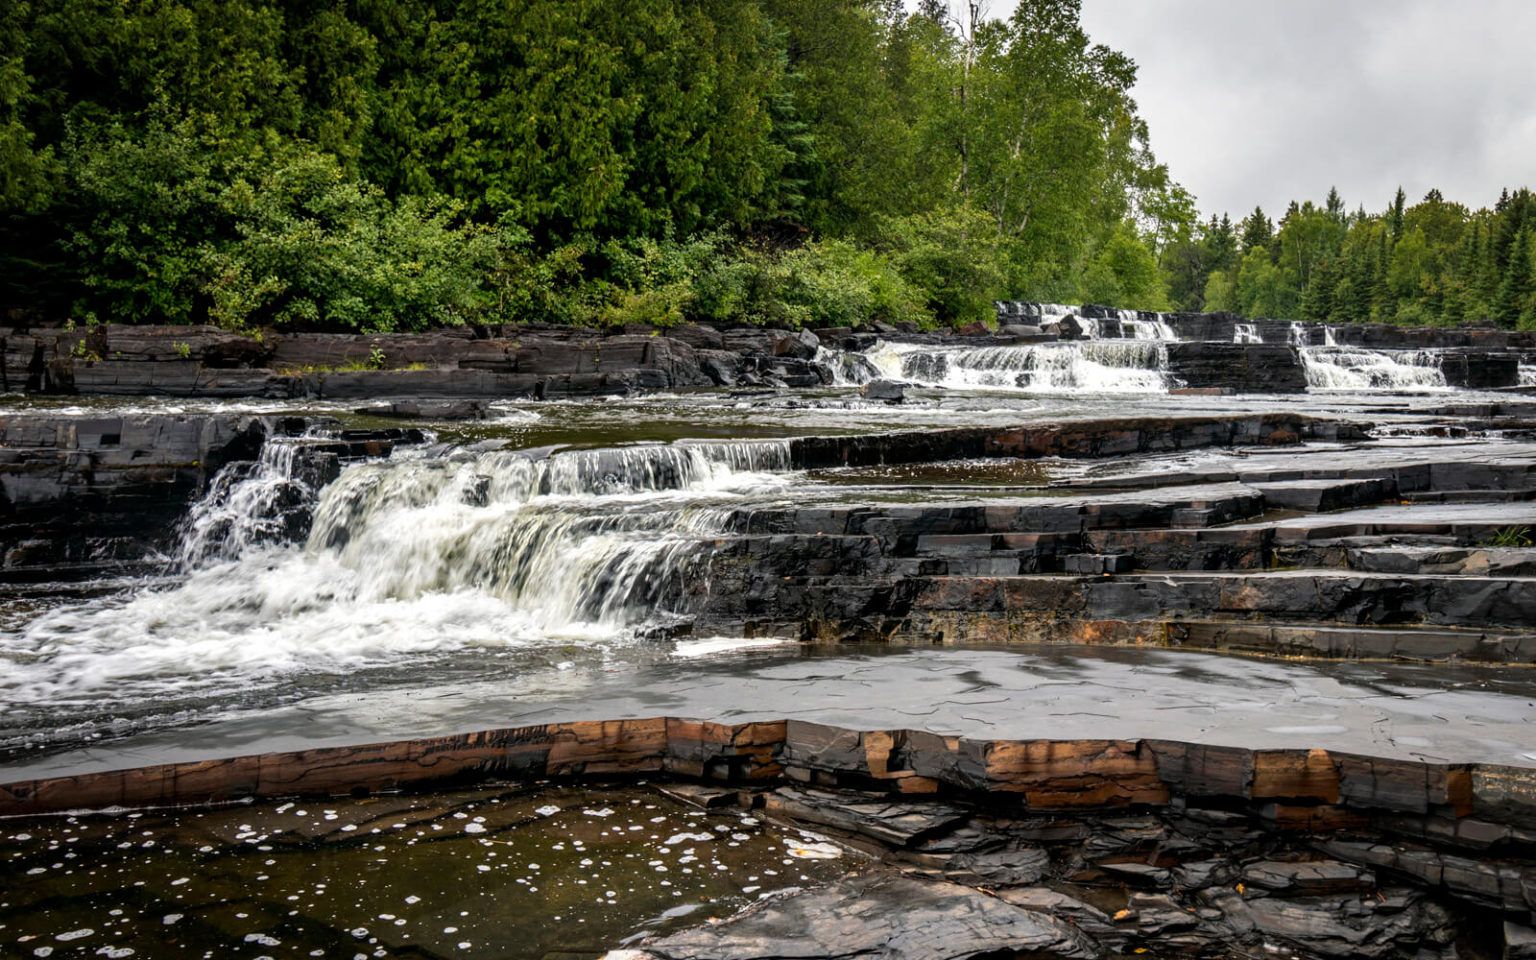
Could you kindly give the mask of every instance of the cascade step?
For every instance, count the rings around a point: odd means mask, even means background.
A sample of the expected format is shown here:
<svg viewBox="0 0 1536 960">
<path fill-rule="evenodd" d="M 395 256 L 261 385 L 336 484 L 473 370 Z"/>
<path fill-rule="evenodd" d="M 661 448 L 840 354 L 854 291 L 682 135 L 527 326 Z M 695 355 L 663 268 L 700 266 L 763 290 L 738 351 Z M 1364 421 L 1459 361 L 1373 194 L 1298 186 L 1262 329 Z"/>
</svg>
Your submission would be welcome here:
<svg viewBox="0 0 1536 960">
<path fill-rule="evenodd" d="M 915 616 L 960 618 L 1017 618 L 1024 620 L 1155 621 L 1220 618 L 1255 621 L 1384 627 L 1404 625 L 1523 628 L 1536 622 L 1536 578 L 1512 577 L 1406 575 L 1337 571 L 1285 571 L 1271 572 L 1125 574 L 1087 577 L 1065 575 L 868 577 L 758 577 L 744 583 L 721 579 L 721 589 L 699 599 L 695 613 L 703 622 L 770 621 L 785 623 L 837 623 L 875 619 L 896 621 Z"/>
<path fill-rule="evenodd" d="M 1335 480 L 1321 479 L 1278 481 L 1252 484 L 1264 495 L 1268 507 L 1316 512 L 1339 510 L 1396 499 L 1398 495 L 1398 486 L 1395 479 L 1388 477 L 1375 477 L 1356 479 L 1344 478 Z"/>
<path fill-rule="evenodd" d="M 1263 624 L 1211 620 L 1172 622 L 1165 624 L 1169 643 L 1192 648 L 1292 656 L 1314 656 L 1335 659 L 1385 659 L 1536 664 L 1536 632 L 1493 631 L 1461 629 L 1335 627 L 1306 624 Z"/>
</svg>

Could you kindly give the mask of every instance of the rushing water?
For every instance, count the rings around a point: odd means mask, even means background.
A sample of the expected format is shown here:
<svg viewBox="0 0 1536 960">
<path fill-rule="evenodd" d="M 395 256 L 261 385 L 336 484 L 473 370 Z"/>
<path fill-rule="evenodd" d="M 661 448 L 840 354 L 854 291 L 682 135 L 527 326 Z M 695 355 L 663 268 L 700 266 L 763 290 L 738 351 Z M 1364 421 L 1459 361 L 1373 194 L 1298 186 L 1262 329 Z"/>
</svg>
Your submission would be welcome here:
<svg viewBox="0 0 1536 960">
<path fill-rule="evenodd" d="M 590 650 L 627 639 L 636 623 L 664 612 L 697 542 L 724 530 L 741 495 L 784 485 L 789 446 L 783 441 L 649 445 L 538 456 L 516 450 L 412 457 L 354 465 L 318 492 L 297 479 L 295 444 L 277 444 L 258 464 L 228 469 L 191 513 L 182 552 L 190 571 L 176 585 L 53 610 L 0 641 L 0 654 L 10 661 L 0 691 L 12 704 L 116 701 L 193 691 L 283 673 L 348 672 L 361 667 L 475 647 L 506 648 L 577 643 Z M 293 510 L 313 510 L 313 522 L 305 542 L 283 542 L 282 533 Z"/>
<path fill-rule="evenodd" d="M 980 347 L 934 346 L 904 343 L 883 343 L 862 356 L 869 369 L 855 369 L 853 382 L 863 382 L 878 377 L 955 390 L 1014 390 L 1041 393 L 1085 393 L 1089 394 L 1154 393 L 1167 391 L 1171 383 L 1166 345 L 1161 341 L 1142 339 L 1121 340 L 1117 339 Z"/>
<path fill-rule="evenodd" d="M 1298 347 L 1309 389 L 1328 391 L 1408 391 L 1446 388 L 1447 384 L 1441 365 L 1440 355 L 1433 351 L 1387 351 L 1329 345 L 1321 347 Z"/>
</svg>

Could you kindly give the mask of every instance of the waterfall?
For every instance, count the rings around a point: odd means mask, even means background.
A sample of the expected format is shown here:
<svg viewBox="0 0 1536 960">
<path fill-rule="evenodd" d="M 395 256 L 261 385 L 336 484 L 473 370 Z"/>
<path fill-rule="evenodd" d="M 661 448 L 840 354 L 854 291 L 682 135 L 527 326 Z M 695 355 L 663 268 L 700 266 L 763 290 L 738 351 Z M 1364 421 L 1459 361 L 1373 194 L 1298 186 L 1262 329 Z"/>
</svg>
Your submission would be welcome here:
<svg viewBox="0 0 1536 960">
<path fill-rule="evenodd" d="M 845 386 L 862 384 L 882 377 L 882 370 L 863 353 L 819 346 L 813 361 L 825 367 L 831 372 L 833 386 Z"/>
<path fill-rule="evenodd" d="M 665 617 L 698 581 L 706 541 L 731 528 L 744 495 L 775 492 L 789 482 L 790 453 L 787 440 L 658 444 L 537 454 L 526 452 L 399 453 L 392 459 L 351 464 L 317 494 L 307 539 L 293 543 L 259 530 L 236 538 L 242 546 L 213 554 L 200 548 L 241 504 L 281 503 L 287 453 L 274 449 L 265 468 L 229 471 L 221 492 L 189 522 L 183 555 L 198 558 L 181 582 L 45 613 L 0 646 L 10 661 L 6 698 L 28 702 L 164 697 L 289 673 L 348 675 L 361 668 L 416 662 L 451 667 L 454 650 L 554 647 L 562 659 L 600 655 L 607 644 L 632 640 L 641 625 Z"/>
<path fill-rule="evenodd" d="M 1432 351 L 1384 351 L 1349 347 L 1324 346 L 1298 348 L 1309 389 L 1323 391 L 1364 391 L 1387 390 L 1394 391 L 1440 389 L 1447 386 L 1439 355 Z"/>
<path fill-rule="evenodd" d="M 1124 339 L 1177 341 L 1179 338 L 1176 332 L 1161 314 L 1153 314 L 1149 317 L 1135 310 L 1117 310 L 1114 320 L 1117 324 L 1119 337 Z"/>
<path fill-rule="evenodd" d="M 1235 323 L 1234 328 L 1234 342 L 1241 344 L 1262 344 L 1263 340 L 1257 329 L 1256 325 L 1252 323 Z"/>
<path fill-rule="evenodd" d="M 284 542 L 301 535 L 321 485 L 332 477 L 308 455 L 317 438 L 327 435 L 325 428 L 313 428 L 302 437 L 269 437 L 263 444 L 257 460 L 232 462 L 216 474 L 203 497 L 193 505 L 181 525 L 178 558 L 182 570 L 191 570 L 210 563 L 235 559 L 256 545 Z"/>
<path fill-rule="evenodd" d="M 326 491 L 316 512 L 307 547 L 311 553 L 329 553 L 358 574 L 360 591 L 367 597 L 408 597 L 470 589 L 486 592 L 535 615 L 549 628 L 586 621 L 622 627 L 633 609 L 663 601 L 662 588 L 679 575 L 679 561 L 701 538 L 723 532 L 733 515 L 730 506 L 697 496 L 765 482 L 760 473 L 788 470 L 788 442 L 659 445 L 561 453 L 541 460 L 502 451 L 466 459 L 371 464 L 348 471 Z"/>
<path fill-rule="evenodd" d="M 882 343 L 865 355 L 882 377 L 953 389 L 999 389 L 1049 393 L 1149 393 L 1166 391 L 1170 385 L 1167 344 L 1153 340 L 1104 340 L 982 347 L 958 347 Z"/>
<path fill-rule="evenodd" d="M 1178 334 L 1162 314 L 1123 309 L 1092 308 L 1092 312 L 1107 313 L 1105 317 L 1085 316 L 1085 307 L 1078 305 L 1016 301 L 996 301 L 995 306 L 1000 322 L 1025 321 L 1042 324 L 1058 322 L 1071 315 L 1083 329 L 1084 339 L 1126 339 L 1175 341 L 1179 339 Z"/>
<path fill-rule="evenodd" d="M 1289 330 L 1289 341 L 1292 346 L 1301 347 L 1305 347 L 1310 345 L 1310 333 L 1305 324 L 1299 321 L 1292 321 Z"/>
<path fill-rule="evenodd" d="M 1519 386 L 1524 387 L 1536 387 L 1536 365 L 1532 365 L 1521 363 L 1518 368 L 1519 382 Z"/>
</svg>

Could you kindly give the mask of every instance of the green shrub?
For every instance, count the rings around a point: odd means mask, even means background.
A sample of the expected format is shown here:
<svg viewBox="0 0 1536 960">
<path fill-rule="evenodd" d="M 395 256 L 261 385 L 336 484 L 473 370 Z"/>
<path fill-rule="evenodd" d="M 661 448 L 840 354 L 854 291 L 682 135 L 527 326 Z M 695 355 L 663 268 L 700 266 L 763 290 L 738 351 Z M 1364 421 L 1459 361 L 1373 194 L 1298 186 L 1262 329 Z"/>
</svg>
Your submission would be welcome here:
<svg viewBox="0 0 1536 960">
<path fill-rule="evenodd" d="M 988 215 L 969 207 L 961 206 L 900 218 L 887 219 L 883 224 L 881 241 L 902 276 L 922 297 L 927 310 L 942 324 L 957 326 L 978 322 L 991 323 L 995 318 L 994 301 L 1009 298 L 1004 255 L 995 224 Z"/>
</svg>

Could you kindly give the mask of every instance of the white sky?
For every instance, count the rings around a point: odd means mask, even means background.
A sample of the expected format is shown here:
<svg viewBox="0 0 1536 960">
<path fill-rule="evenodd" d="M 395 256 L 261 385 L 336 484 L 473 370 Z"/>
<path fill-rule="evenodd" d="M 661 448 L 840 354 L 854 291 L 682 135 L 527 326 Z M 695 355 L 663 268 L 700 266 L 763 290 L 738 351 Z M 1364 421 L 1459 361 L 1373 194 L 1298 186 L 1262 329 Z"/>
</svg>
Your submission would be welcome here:
<svg viewBox="0 0 1536 960">
<path fill-rule="evenodd" d="M 1273 217 L 1293 198 L 1320 200 L 1336 185 L 1350 208 L 1383 209 L 1400 183 L 1414 202 L 1432 187 L 1472 207 L 1491 205 L 1502 186 L 1536 186 L 1536 0 L 1083 0 L 1083 22 L 1091 38 L 1130 55 L 1140 66 L 1135 96 L 1151 130 L 1153 149 L 1208 213 L 1226 211 L 1237 217 L 1261 203 Z M 1017 0 L 992 0 L 988 11 L 997 17 L 1010 14 Z"/>
</svg>

